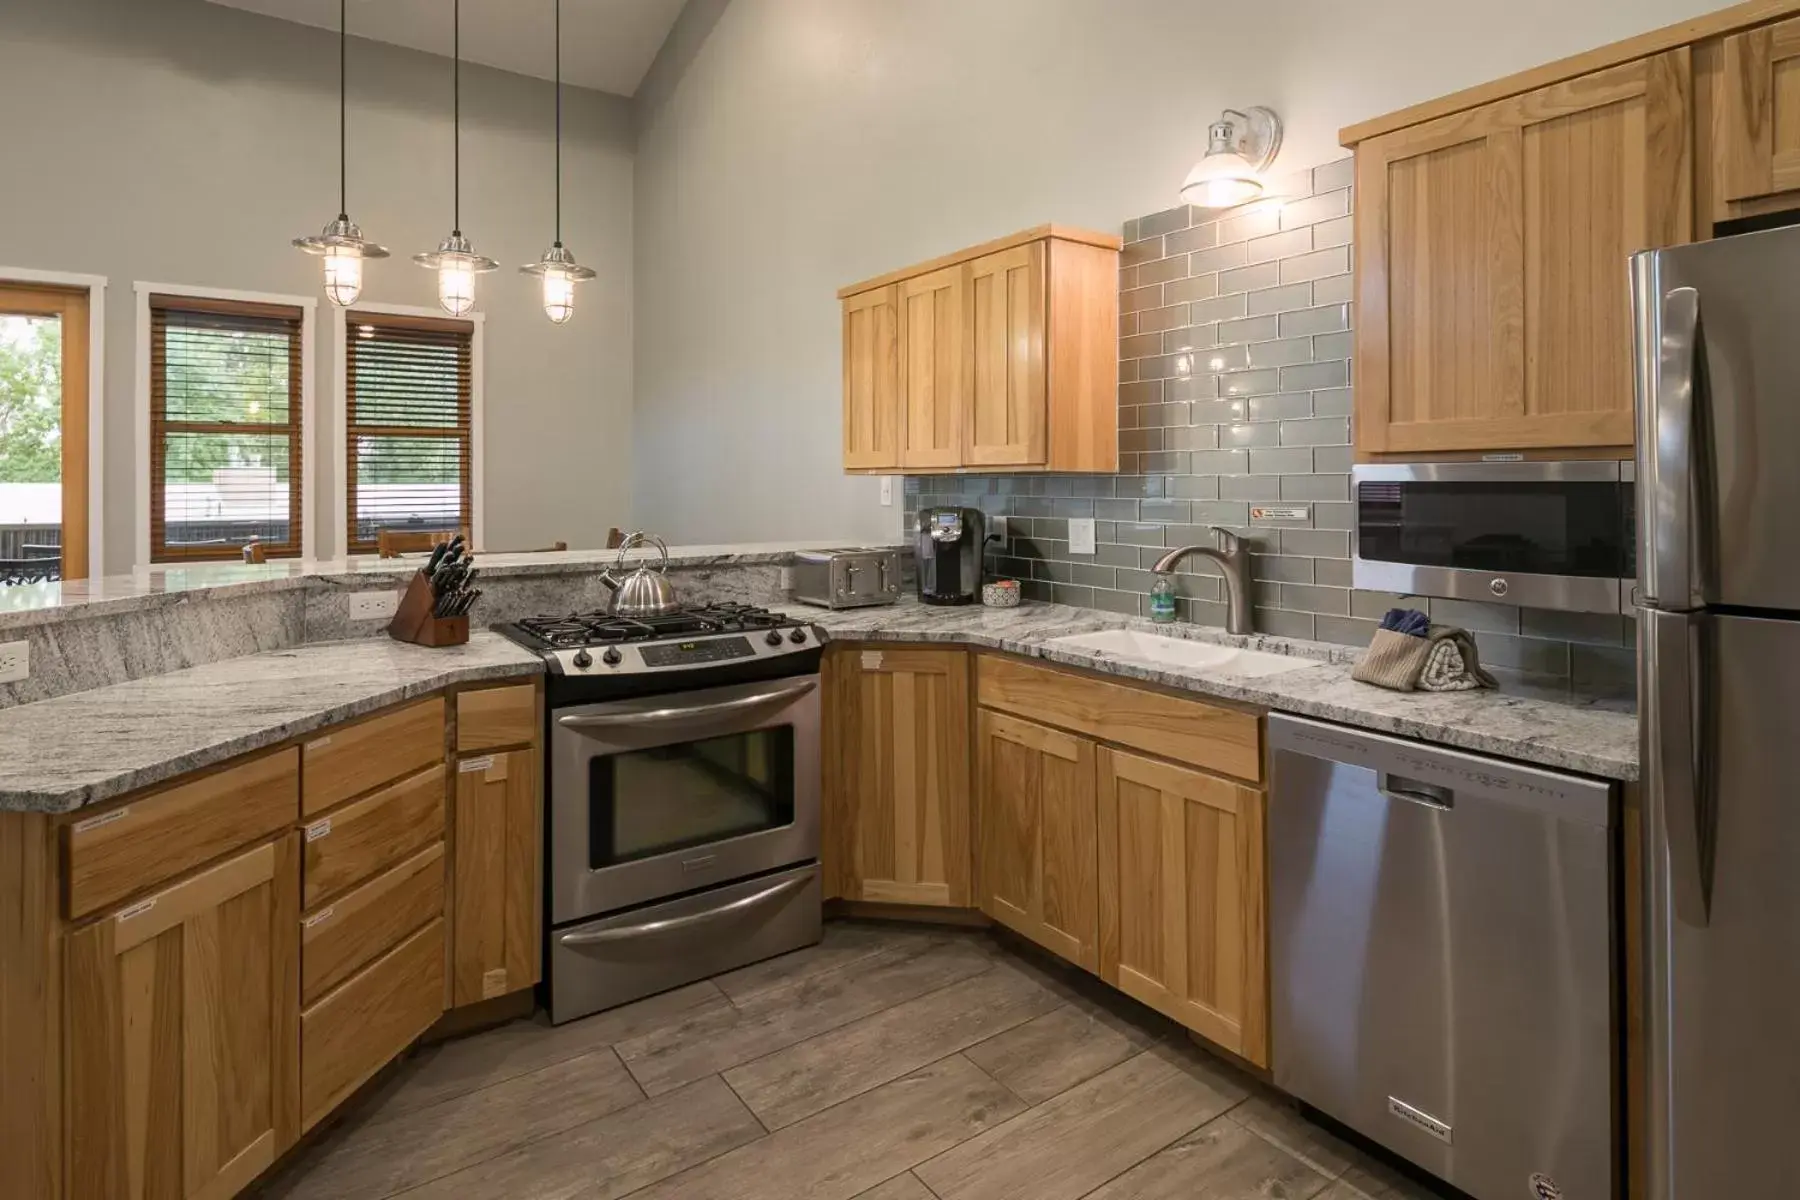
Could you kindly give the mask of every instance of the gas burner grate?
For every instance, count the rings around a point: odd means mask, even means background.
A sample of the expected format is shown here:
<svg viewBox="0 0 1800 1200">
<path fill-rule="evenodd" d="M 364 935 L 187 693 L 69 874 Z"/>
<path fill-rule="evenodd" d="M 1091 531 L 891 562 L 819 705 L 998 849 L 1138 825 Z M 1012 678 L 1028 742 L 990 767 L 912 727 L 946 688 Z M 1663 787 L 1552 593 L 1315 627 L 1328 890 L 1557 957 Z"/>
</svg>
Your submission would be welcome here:
<svg viewBox="0 0 1800 1200">
<path fill-rule="evenodd" d="M 517 628 L 552 648 L 572 648 L 580 646 L 632 643 L 705 634 L 770 629 L 786 623 L 783 618 L 767 610 L 747 604 L 725 603 L 688 607 L 669 614 L 641 617 L 624 617 L 597 611 L 525 618 L 517 622 Z"/>
</svg>

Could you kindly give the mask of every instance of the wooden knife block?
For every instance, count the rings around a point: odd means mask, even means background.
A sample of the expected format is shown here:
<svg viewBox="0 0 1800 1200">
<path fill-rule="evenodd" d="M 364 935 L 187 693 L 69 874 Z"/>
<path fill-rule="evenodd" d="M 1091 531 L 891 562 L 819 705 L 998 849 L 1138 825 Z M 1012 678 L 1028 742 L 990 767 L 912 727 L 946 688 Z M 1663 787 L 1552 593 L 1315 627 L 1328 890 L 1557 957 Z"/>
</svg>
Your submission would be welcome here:
<svg viewBox="0 0 1800 1200">
<path fill-rule="evenodd" d="M 413 576 L 388 628 L 389 635 L 399 641 L 430 647 L 444 647 L 464 644 L 469 641 L 470 629 L 468 615 L 441 618 L 433 616 L 434 598 L 429 581 L 422 570 Z"/>
</svg>

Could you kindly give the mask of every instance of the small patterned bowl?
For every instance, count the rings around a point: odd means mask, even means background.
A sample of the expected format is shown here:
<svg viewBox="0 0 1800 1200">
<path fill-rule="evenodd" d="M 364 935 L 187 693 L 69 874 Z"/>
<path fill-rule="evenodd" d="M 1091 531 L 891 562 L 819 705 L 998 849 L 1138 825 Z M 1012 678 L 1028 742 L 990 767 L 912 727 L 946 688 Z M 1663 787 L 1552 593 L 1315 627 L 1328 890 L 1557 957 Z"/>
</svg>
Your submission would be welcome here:
<svg viewBox="0 0 1800 1200">
<path fill-rule="evenodd" d="M 983 604 L 988 607 L 1005 608 L 1017 607 L 1020 602 L 1020 587 L 1017 581 L 1009 580 L 988 582 L 983 586 L 982 593 Z"/>
</svg>

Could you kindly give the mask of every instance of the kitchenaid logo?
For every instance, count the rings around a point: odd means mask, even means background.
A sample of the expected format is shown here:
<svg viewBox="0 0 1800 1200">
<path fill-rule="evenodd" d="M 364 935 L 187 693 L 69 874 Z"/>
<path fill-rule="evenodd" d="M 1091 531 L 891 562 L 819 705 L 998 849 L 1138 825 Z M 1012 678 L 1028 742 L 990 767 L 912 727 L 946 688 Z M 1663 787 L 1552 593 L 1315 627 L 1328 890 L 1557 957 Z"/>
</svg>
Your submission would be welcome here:
<svg viewBox="0 0 1800 1200">
<path fill-rule="evenodd" d="M 1390 1095 L 1387 1102 L 1390 1113 L 1404 1121 L 1446 1144 L 1452 1144 L 1452 1127 L 1424 1112 Z"/>
</svg>

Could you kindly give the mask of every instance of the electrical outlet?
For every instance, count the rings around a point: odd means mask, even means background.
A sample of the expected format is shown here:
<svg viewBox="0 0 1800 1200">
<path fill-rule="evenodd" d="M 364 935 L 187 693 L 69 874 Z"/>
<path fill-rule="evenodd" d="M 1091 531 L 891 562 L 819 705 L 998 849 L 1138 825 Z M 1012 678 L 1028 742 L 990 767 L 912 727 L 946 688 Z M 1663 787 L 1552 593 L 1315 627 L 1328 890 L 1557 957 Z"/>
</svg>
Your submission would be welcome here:
<svg viewBox="0 0 1800 1200">
<path fill-rule="evenodd" d="M 0 683 L 15 682 L 29 678 L 29 643 L 23 640 L 0 644 Z"/>
<path fill-rule="evenodd" d="M 1069 550 L 1070 554 L 1096 554 L 1096 524 L 1094 519 L 1082 518 L 1073 518 L 1068 521 Z"/>
<path fill-rule="evenodd" d="M 992 515 L 987 518 L 987 531 L 989 535 L 999 538 L 1003 546 L 1008 537 L 1008 518 L 1001 515 Z"/>
<path fill-rule="evenodd" d="M 402 594 L 398 591 L 381 591 L 377 592 L 355 592 L 350 595 L 349 614 L 351 620 L 392 619 L 397 609 Z"/>
<path fill-rule="evenodd" d="M 882 506 L 893 506 L 893 476 L 882 476 L 880 484 L 880 502 Z"/>
</svg>

